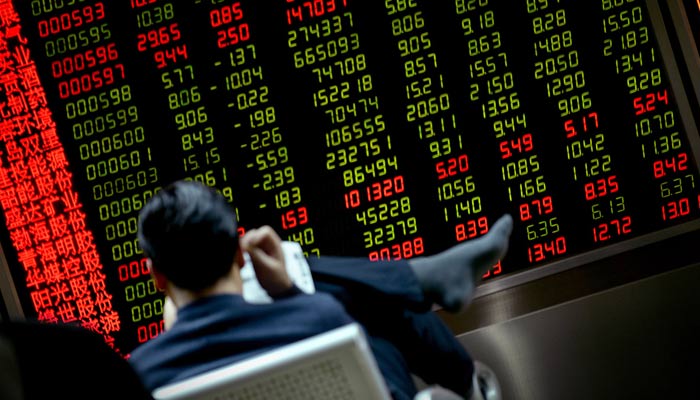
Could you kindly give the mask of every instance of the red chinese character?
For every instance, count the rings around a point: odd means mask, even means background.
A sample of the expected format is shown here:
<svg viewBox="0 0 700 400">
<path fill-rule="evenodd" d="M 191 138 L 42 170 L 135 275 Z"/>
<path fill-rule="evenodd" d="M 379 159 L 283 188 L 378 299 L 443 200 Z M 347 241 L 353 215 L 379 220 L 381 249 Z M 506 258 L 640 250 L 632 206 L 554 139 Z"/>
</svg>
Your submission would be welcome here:
<svg viewBox="0 0 700 400">
<path fill-rule="evenodd" d="M 58 253 L 63 257 L 74 256 L 78 254 L 78 252 L 76 249 L 74 240 L 72 235 L 68 234 L 56 240 L 56 248 Z"/>
<path fill-rule="evenodd" d="M 113 336 L 107 335 L 103 335 L 103 337 L 106 343 L 113 349 L 118 353 L 121 354 L 121 351 L 117 348 L 115 346 L 114 340 L 115 342 L 115 340 Z"/>
<path fill-rule="evenodd" d="M 72 215 L 74 211 L 79 213 L 82 216 L 80 224 L 84 227 L 84 214 L 78 210 L 83 206 L 79 201 L 77 193 L 70 190 L 62 190 L 63 194 L 61 197 L 61 201 L 65 204 L 64 211 L 71 211 L 69 215 Z M 71 220 L 73 222 L 72 217 Z"/>
<path fill-rule="evenodd" d="M 52 170 L 56 170 L 66 168 L 68 164 L 65 153 L 62 148 L 58 148 L 49 151 L 46 153 L 46 157 Z"/>
<path fill-rule="evenodd" d="M 8 107 L 8 106 L 7 102 L 0 102 L 0 119 L 10 119 L 14 117 L 11 111 Z M 5 76 L 8 73 L 4 73 Z M 0 44 L 2 44 L 1 40 Z"/>
<path fill-rule="evenodd" d="M 55 299 L 54 302 L 55 305 L 65 302 L 69 302 L 74 300 L 74 296 L 66 282 L 58 282 L 50 288 L 51 296 Z"/>
<path fill-rule="evenodd" d="M 26 288 L 33 288 L 37 289 L 45 283 L 45 278 L 43 274 L 43 271 L 38 268 L 34 267 L 26 270 Z"/>
<path fill-rule="evenodd" d="M 38 109 L 34 110 L 33 115 L 33 119 L 36 124 L 36 127 L 41 130 L 47 129 L 55 127 L 55 122 L 52 117 L 51 111 L 47 107 L 43 107 Z M 52 137 L 51 140 L 44 140 L 44 148 L 48 149 L 54 146 L 47 146 L 48 142 L 53 142 L 54 140 Z M 55 129 L 53 129 L 52 135 L 56 135 Z M 42 132 L 42 136 L 45 134 Z M 54 139 L 58 141 L 58 138 Z"/>
<path fill-rule="evenodd" d="M 41 147 L 41 143 L 39 140 L 39 135 L 35 134 L 30 135 L 19 139 L 19 143 L 24 149 L 24 153 L 25 157 L 32 157 L 40 155 L 44 153 L 43 149 Z"/>
<path fill-rule="evenodd" d="M 40 203 L 28 203 L 22 208 L 24 212 L 24 216 L 25 220 L 29 223 L 34 222 L 43 222 L 45 219 L 45 217 L 41 211 Z"/>
<path fill-rule="evenodd" d="M 112 311 L 111 297 L 113 296 L 108 294 L 103 290 L 96 293 L 96 297 L 95 304 L 101 314 L 107 312 Z"/>
<path fill-rule="evenodd" d="M 44 273 L 45 279 L 48 284 L 54 284 L 58 282 L 63 281 L 65 277 L 62 271 L 61 265 L 57 262 L 48 262 L 43 269 Z"/>
<path fill-rule="evenodd" d="M 16 141 L 8 141 L 6 143 L 7 161 L 15 161 L 23 159 L 24 155 L 21 146 L 20 147 Z"/>
<path fill-rule="evenodd" d="M 44 215 L 48 217 L 52 217 L 56 215 L 55 203 L 59 201 L 59 198 L 56 196 L 44 193 L 41 194 L 45 197 L 41 201 L 42 208 Z M 41 193 L 42 186 L 38 184 Z M 46 177 L 49 178 L 51 177 Z"/>
<path fill-rule="evenodd" d="M 30 178 L 29 171 L 25 164 L 24 160 L 18 160 L 10 164 L 12 175 L 11 175 L 14 182 L 20 182 L 26 180 Z"/>
<path fill-rule="evenodd" d="M 62 262 L 62 267 L 64 271 L 66 278 L 77 278 L 80 280 L 84 280 L 81 275 L 83 272 L 81 266 L 80 260 L 75 257 L 67 257 Z M 70 285 L 73 285 L 72 280 Z M 74 287 L 74 293 L 76 291 Z"/>
<path fill-rule="evenodd" d="M 98 270 L 99 271 L 93 271 L 88 274 L 88 284 L 94 293 L 104 293 L 107 297 L 111 299 L 111 295 L 105 293 L 106 285 L 105 281 L 106 277 L 102 272 Z"/>
<path fill-rule="evenodd" d="M 44 155 L 32 157 L 27 159 L 27 167 L 29 171 L 29 175 L 35 180 L 41 177 L 50 176 L 53 169 L 48 160 L 46 160 Z"/>
<path fill-rule="evenodd" d="M 50 232 L 45 221 L 40 221 L 34 223 L 29 226 L 29 230 L 33 237 L 35 243 L 39 243 L 51 240 Z"/>
<path fill-rule="evenodd" d="M 39 311 L 45 308 L 48 308 L 53 306 L 50 295 L 48 289 L 40 289 L 42 290 L 37 290 L 30 293 L 31 298 L 34 305 L 35 310 Z"/>
<path fill-rule="evenodd" d="M 20 204 L 23 204 L 38 200 L 40 197 L 37 193 L 36 187 L 32 180 L 26 180 L 16 185 L 16 191 Z"/>
<path fill-rule="evenodd" d="M 33 86 L 25 89 L 25 96 L 31 110 L 44 109 L 47 104 L 46 94 L 42 86 Z"/>
<path fill-rule="evenodd" d="M 31 116 L 27 114 L 23 114 L 21 115 L 17 115 L 12 118 L 13 128 L 15 137 L 18 137 L 33 131 L 30 121 Z"/>
<path fill-rule="evenodd" d="M 52 308 L 48 308 L 50 309 L 41 310 L 38 314 L 38 320 L 42 322 L 53 323 L 57 323 L 58 319 L 55 314 L 55 310 Z"/>
<path fill-rule="evenodd" d="M 17 251 L 21 251 L 33 246 L 33 242 L 28 230 L 24 226 L 10 231 L 10 237 L 14 247 Z"/>
<path fill-rule="evenodd" d="M 56 247 L 52 241 L 48 241 L 42 243 L 37 246 L 37 251 L 43 264 L 57 260 L 58 256 L 56 249 Z"/>
<path fill-rule="evenodd" d="M 15 126 L 14 119 L 10 118 L 0 118 L 0 142 L 5 142 L 12 141 L 20 133 L 15 130 Z"/>
<path fill-rule="evenodd" d="M 95 245 L 93 240 L 92 231 L 81 230 L 74 234 L 75 240 L 77 244 L 78 252 L 81 253 L 89 251 L 94 249 Z"/>
<path fill-rule="evenodd" d="M 99 330 L 99 322 L 98 320 L 93 318 L 93 319 L 88 320 L 84 320 L 81 322 L 81 326 L 89 330 L 97 333 L 101 333 Z"/>
<path fill-rule="evenodd" d="M 87 283 L 84 276 L 80 275 L 70 279 L 69 283 L 72 291 L 76 299 L 86 298 L 89 302 L 90 298 Z"/>
<path fill-rule="evenodd" d="M 64 169 L 59 169 L 55 171 L 55 176 L 54 178 L 58 187 L 59 191 L 63 192 L 64 191 L 68 191 L 72 190 L 72 184 L 71 180 L 72 178 L 72 174 Z"/>
<path fill-rule="evenodd" d="M 75 306 L 71 303 L 63 303 L 58 305 L 57 313 L 60 318 L 62 322 L 66 323 L 75 322 L 77 319 L 75 315 Z"/>
<path fill-rule="evenodd" d="M 5 214 L 6 224 L 8 229 L 15 229 L 20 227 L 26 224 L 26 221 L 22 212 L 21 208 L 15 207 L 9 210 L 5 210 Z"/>
<path fill-rule="evenodd" d="M 16 72 L 16 65 L 11 59 L 5 58 L 6 64 L 10 69 L 12 73 L 6 73 L 2 75 L 5 92 L 8 94 L 11 93 L 21 93 L 21 89 L 19 87 L 19 76 Z"/>
<path fill-rule="evenodd" d="M 59 138 L 57 134 L 57 131 L 55 127 L 47 127 L 40 133 L 43 144 L 44 149 L 48 150 L 61 147 L 61 143 Z"/>
<path fill-rule="evenodd" d="M 6 33 L 6 37 L 16 37 L 21 38 L 19 30 L 20 26 L 19 25 L 20 20 L 19 16 L 16 12 L 12 5 L 5 6 L 0 7 L 0 27 L 5 27 L 8 29 L 8 33 Z M 20 40 L 21 43 L 26 43 L 26 40 Z M 3 1 L 2 3 L 7 3 Z"/>
<path fill-rule="evenodd" d="M 93 301 L 89 296 L 84 296 L 76 298 L 76 304 L 78 311 L 79 317 L 81 320 L 85 320 L 89 318 L 94 317 L 96 313 Z"/>
<path fill-rule="evenodd" d="M 85 267 L 86 271 L 93 271 L 102 269 L 102 265 L 99 257 L 99 253 L 93 247 L 93 249 L 83 252 L 81 256 L 83 263 Z"/>
<path fill-rule="evenodd" d="M 34 88 L 41 87 L 41 83 L 35 67 L 33 62 L 25 67 L 18 68 L 18 73 L 20 74 L 20 78 L 24 91 L 25 96 L 28 94 L 30 89 Z M 25 51 L 28 59 L 29 50 Z M 19 48 L 16 54 L 21 53 Z M 20 55 L 24 56 L 26 54 L 24 52 Z M 23 50 L 26 48 L 22 47 L 21 49 Z M 30 107 L 31 110 L 35 107 Z"/>
<path fill-rule="evenodd" d="M 69 233 L 68 229 L 68 225 L 66 217 L 64 214 L 59 214 L 49 218 L 49 226 L 51 231 L 51 235 L 54 239 L 65 236 Z"/>
<path fill-rule="evenodd" d="M 8 210 L 19 206 L 19 201 L 16 193 L 16 189 L 13 187 L 9 187 L 0 191 L 0 204 L 4 210 Z"/>
<path fill-rule="evenodd" d="M 17 90 L 7 96 L 8 100 L 8 105 L 10 108 L 12 115 L 18 115 L 26 113 L 30 110 L 29 109 L 27 102 L 26 102 L 22 91 Z"/>
<path fill-rule="evenodd" d="M 11 178 L 10 173 L 10 169 L 6 168 L 0 168 L 0 188 L 6 188 L 12 186 L 14 183 Z"/>
<path fill-rule="evenodd" d="M 18 260 L 22 265 L 26 272 L 37 267 L 36 257 L 37 257 L 35 250 L 32 248 L 26 250 L 18 252 Z"/>
<path fill-rule="evenodd" d="M 118 332 L 120 329 L 120 320 L 119 315 L 114 311 L 112 310 L 102 315 L 101 320 L 102 327 L 104 333 L 108 334 L 112 332 Z"/>
</svg>

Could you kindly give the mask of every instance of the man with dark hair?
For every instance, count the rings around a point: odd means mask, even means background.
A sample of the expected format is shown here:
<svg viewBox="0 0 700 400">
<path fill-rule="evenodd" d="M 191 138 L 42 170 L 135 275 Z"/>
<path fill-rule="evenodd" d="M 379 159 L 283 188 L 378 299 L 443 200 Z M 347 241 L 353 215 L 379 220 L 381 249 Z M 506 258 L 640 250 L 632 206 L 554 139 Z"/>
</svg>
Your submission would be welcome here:
<svg viewBox="0 0 700 400">
<path fill-rule="evenodd" d="M 437 384 L 469 398 L 472 392 L 473 360 L 432 309 L 434 303 L 449 311 L 459 311 L 470 303 L 477 280 L 505 254 L 512 225 L 511 216 L 501 217 L 484 236 L 452 247 L 435 255 L 406 260 L 372 262 L 364 258 L 324 256 L 308 260 L 317 292 L 305 295 L 287 275 L 280 237 L 268 226 L 249 230 L 242 238 L 238 237 L 235 213 L 223 197 L 213 189 L 194 182 L 178 181 L 161 190 L 141 209 L 138 239 L 148 259 L 155 282 L 177 309 L 177 319 L 167 331 L 133 351 L 130 361 L 148 388 L 153 389 L 356 321 L 363 325 L 380 370 L 394 399 L 411 399 L 417 392 L 411 373 L 431 384 Z M 244 253 L 249 254 L 258 281 L 273 301 L 267 304 L 249 304 L 242 297 L 241 268 L 244 264 Z"/>
</svg>

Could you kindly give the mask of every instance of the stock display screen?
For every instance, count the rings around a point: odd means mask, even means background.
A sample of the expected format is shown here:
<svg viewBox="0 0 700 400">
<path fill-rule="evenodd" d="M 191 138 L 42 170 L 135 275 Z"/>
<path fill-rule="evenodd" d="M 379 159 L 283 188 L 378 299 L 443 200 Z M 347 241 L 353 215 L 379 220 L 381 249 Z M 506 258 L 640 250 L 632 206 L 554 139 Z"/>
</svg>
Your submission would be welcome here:
<svg viewBox="0 0 700 400">
<path fill-rule="evenodd" d="M 241 231 L 269 223 L 284 239 L 299 242 L 307 255 L 350 255 L 382 260 L 428 255 L 485 234 L 498 217 L 509 212 L 516 220 L 509 253 L 483 277 L 486 283 L 695 222 L 700 215 L 699 178 L 693 141 L 698 134 L 683 91 L 672 81 L 674 62 L 657 39 L 660 32 L 645 1 L 496 0 L 181 0 L 1 0 L 0 5 L 0 113 L 0 197 L 4 226 L 2 245 L 26 314 L 50 322 L 78 322 L 102 334 L 123 355 L 161 332 L 163 300 L 150 278 L 136 239 L 138 211 L 159 188 L 177 179 L 197 180 L 216 188 L 236 207 Z"/>
</svg>

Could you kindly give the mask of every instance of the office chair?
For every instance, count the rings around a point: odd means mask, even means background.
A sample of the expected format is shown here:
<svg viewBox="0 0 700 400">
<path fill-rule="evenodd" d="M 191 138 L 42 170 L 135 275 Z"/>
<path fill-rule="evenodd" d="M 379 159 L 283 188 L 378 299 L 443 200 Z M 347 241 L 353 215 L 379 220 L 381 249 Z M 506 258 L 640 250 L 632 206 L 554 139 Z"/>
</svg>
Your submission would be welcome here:
<svg viewBox="0 0 700 400">
<path fill-rule="evenodd" d="M 360 400 L 387 400 L 391 398 L 370 349 L 364 333 L 358 324 L 353 323 L 282 347 L 234 364 L 216 369 L 182 381 L 161 387 L 153 392 L 153 397 L 158 400 L 243 399 L 247 400 L 266 399 L 333 400 L 337 399 Z"/>
</svg>

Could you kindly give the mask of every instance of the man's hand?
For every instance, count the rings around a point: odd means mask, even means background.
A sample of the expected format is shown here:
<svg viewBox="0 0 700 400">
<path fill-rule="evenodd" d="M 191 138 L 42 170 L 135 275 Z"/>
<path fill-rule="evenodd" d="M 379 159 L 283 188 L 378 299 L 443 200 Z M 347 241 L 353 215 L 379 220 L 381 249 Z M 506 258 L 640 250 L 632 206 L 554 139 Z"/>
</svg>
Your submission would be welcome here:
<svg viewBox="0 0 700 400">
<path fill-rule="evenodd" d="M 261 287 L 272 297 L 285 291 L 292 287 L 292 282 L 286 270 L 285 259 L 281 244 L 281 240 L 277 233 L 269 226 L 263 226 L 257 229 L 252 229 L 246 232 L 240 240 L 240 245 L 242 250 L 248 253 L 252 262 L 256 276 Z"/>
</svg>

